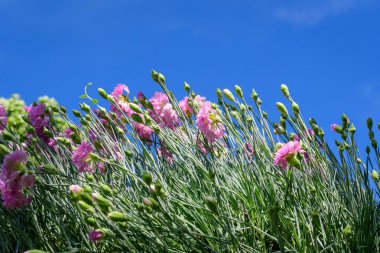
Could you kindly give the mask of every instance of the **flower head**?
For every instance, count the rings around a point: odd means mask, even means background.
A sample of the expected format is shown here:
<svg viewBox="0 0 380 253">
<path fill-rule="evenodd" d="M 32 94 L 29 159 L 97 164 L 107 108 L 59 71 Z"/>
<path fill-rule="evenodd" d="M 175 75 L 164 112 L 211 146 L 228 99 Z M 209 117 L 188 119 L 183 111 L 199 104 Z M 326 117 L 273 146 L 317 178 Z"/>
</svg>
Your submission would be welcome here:
<svg viewBox="0 0 380 253">
<path fill-rule="evenodd" d="M 4 106 L 0 104 L 0 132 L 2 132 L 5 128 L 5 127 L 7 124 L 8 120 L 6 111 Z"/>
<path fill-rule="evenodd" d="M 224 126 L 221 122 L 221 120 L 216 110 L 213 109 L 210 102 L 205 102 L 201 108 L 199 112 L 196 117 L 196 123 L 199 129 L 209 142 L 211 143 L 222 137 L 224 134 L 224 130 L 225 130 Z"/>
<path fill-rule="evenodd" d="M 25 192 L 34 186 L 35 182 L 35 176 L 26 174 L 25 168 L 27 160 L 27 156 L 25 152 L 20 150 L 17 150 L 10 154 L 5 157 L 0 175 L 0 188 L 3 205 L 6 208 L 13 209 L 22 207 L 31 203 L 32 199 L 32 194 L 27 195 L 23 192 Z"/>
<path fill-rule="evenodd" d="M 130 107 L 129 104 L 129 99 L 128 97 L 130 92 L 128 86 L 127 86 L 123 84 L 118 84 L 114 89 L 111 95 L 114 99 L 116 103 L 119 106 L 111 105 L 111 111 L 115 112 L 119 117 L 124 113 L 128 116 L 130 117 L 133 112 Z M 117 108 L 120 107 L 121 111 Z"/>
<path fill-rule="evenodd" d="M 150 111 L 150 114 L 153 119 L 162 127 L 166 127 L 172 129 L 173 129 L 179 125 L 179 121 L 178 116 L 176 112 L 173 108 L 171 102 L 170 104 L 169 99 L 166 94 L 165 94 L 161 92 L 156 92 L 153 97 L 149 100 L 151 103 L 153 107 L 153 111 Z"/>
<path fill-rule="evenodd" d="M 338 125 L 336 124 L 332 124 L 330 127 L 332 131 L 336 131 L 334 130 L 336 129 Z"/>
<path fill-rule="evenodd" d="M 47 143 L 49 143 L 49 138 L 44 132 L 44 128 L 49 126 L 50 124 L 50 118 L 49 114 L 45 112 L 46 106 L 43 104 L 39 104 L 37 105 L 33 105 L 30 109 L 28 117 L 29 119 L 30 124 L 35 128 L 36 135 L 42 139 Z"/>
<path fill-rule="evenodd" d="M 190 106 L 189 103 L 189 97 L 186 97 L 178 103 L 180 108 L 185 114 L 187 116 L 190 118 L 193 114 L 193 108 L 200 108 L 202 105 L 206 100 L 206 98 L 198 95 L 194 98 L 193 102 L 193 106 Z"/>
<path fill-rule="evenodd" d="M 302 150 L 301 146 L 298 141 L 289 141 L 288 143 L 280 145 L 278 145 L 278 149 L 275 154 L 274 161 L 274 165 L 281 167 L 281 169 L 285 170 L 286 169 L 288 164 L 290 165 L 297 166 L 299 165 L 299 160 L 298 162 L 297 156 L 299 153 L 303 153 L 306 151 Z"/>
<path fill-rule="evenodd" d="M 84 141 L 78 147 L 73 153 L 72 159 L 74 164 L 80 172 L 89 172 L 93 173 L 94 171 L 89 161 L 90 157 L 89 156 L 94 150 L 91 144 L 88 143 Z"/>
<path fill-rule="evenodd" d="M 90 241 L 94 242 L 98 241 L 102 239 L 104 235 L 101 231 L 97 230 L 93 230 L 89 232 L 88 236 Z"/>
</svg>

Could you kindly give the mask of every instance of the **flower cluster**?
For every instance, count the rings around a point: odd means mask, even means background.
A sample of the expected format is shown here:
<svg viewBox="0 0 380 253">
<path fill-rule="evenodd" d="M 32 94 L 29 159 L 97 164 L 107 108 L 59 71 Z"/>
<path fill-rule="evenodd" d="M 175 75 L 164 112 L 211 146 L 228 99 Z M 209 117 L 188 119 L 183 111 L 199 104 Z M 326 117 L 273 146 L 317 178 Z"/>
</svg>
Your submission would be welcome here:
<svg viewBox="0 0 380 253">
<path fill-rule="evenodd" d="M 149 100 L 151 103 L 153 107 L 153 112 L 151 109 L 150 113 L 151 117 L 162 127 L 166 127 L 171 129 L 175 129 L 179 124 L 179 121 L 177 113 L 173 108 L 171 102 L 170 104 L 169 99 L 167 95 L 161 92 L 156 92 L 153 97 Z"/>
<path fill-rule="evenodd" d="M 118 116 L 119 118 L 124 112 L 127 116 L 131 117 L 132 111 L 129 105 L 129 97 L 128 99 L 130 92 L 128 86 L 127 86 L 123 84 L 118 84 L 114 89 L 111 95 L 114 99 L 117 106 L 113 105 L 111 105 L 111 111 L 115 112 Z M 119 109 L 120 107 L 121 111 Z"/>
<path fill-rule="evenodd" d="M 211 143 L 215 142 L 219 138 L 223 137 L 225 129 L 224 126 L 221 121 L 220 117 L 218 113 L 215 109 L 213 109 L 210 102 L 204 102 L 199 112 L 196 117 L 196 123 L 198 127 L 198 128 L 205 137 L 207 141 Z"/>
<path fill-rule="evenodd" d="M 50 115 L 45 111 L 46 107 L 46 105 L 42 104 L 36 104 L 38 105 L 33 105 L 28 108 L 29 114 L 28 118 L 30 123 L 35 129 L 35 131 L 36 135 L 45 141 L 45 143 L 49 143 L 50 142 L 50 138 L 44 133 L 44 129 L 49 127 L 50 123 Z"/>
<path fill-rule="evenodd" d="M 4 207 L 11 209 L 20 208 L 31 203 L 32 199 L 32 195 L 30 193 L 30 189 L 34 186 L 35 182 L 35 176 L 27 174 L 26 165 L 27 160 L 27 156 L 25 152 L 20 150 L 17 150 L 10 154 L 5 157 L 0 175 L 0 187 L 1 195 Z"/>
<path fill-rule="evenodd" d="M 7 116 L 7 114 L 4 106 L 0 104 L 0 133 L 4 130 L 6 126 L 8 121 Z"/>
</svg>

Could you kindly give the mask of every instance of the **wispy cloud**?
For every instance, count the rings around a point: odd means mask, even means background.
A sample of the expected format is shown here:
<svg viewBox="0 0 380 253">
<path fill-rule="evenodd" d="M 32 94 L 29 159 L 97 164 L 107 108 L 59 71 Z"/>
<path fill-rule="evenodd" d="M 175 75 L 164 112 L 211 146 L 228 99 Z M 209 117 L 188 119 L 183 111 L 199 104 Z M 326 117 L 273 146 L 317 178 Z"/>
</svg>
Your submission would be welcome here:
<svg viewBox="0 0 380 253">
<path fill-rule="evenodd" d="M 276 18 L 297 25 L 312 26 L 321 22 L 325 20 L 330 17 L 344 13 L 354 8 L 366 0 L 358 1 L 360 0 L 317 0 L 313 1 L 298 2 L 296 3 L 292 2 L 288 2 L 288 4 L 276 8 L 274 13 Z"/>
</svg>

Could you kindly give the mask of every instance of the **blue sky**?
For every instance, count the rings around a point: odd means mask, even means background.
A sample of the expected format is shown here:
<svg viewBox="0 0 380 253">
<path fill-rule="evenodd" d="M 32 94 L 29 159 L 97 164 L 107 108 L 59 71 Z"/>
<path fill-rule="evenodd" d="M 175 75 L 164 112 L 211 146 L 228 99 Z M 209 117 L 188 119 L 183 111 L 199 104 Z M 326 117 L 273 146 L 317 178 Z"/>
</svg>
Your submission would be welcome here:
<svg viewBox="0 0 380 253">
<path fill-rule="evenodd" d="M 277 117 L 274 103 L 282 98 L 279 88 L 282 83 L 286 83 L 306 118 L 314 116 L 327 133 L 330 124 L 339 120 L 344 111 L 360 130 L 358 134 L 363 146 L 366 142 L 365 119 L 371 114 L 377 123 L 380 119 L 380 2 L 375 0 L 253 1 L 163 1 L 117 1 L 113 0 L 71 1 L 34 1 L 0 0 L 0 96 L 6 97 L 13 93 L 19 93 L 30 103 L 39 96 L 48 94 L 71 109 L 77 106 L 85 84 L 92 81 L 95 87 L 102 87 L 109 91 L 118 83 L 128 84 L 133 95 L 141 90 L 150 96 L 158 88 L 149 76 L 152 68 L 165 74 L 169 87 L 180 97 L 184 96 L 183 81 L 187 81 L 195 91 L 213 100 L 216 87 L 233 89 L 233 84 L 239 84 L 248 95 L 254 86 L 263 100 L 265 110 Z"/>
</svg>

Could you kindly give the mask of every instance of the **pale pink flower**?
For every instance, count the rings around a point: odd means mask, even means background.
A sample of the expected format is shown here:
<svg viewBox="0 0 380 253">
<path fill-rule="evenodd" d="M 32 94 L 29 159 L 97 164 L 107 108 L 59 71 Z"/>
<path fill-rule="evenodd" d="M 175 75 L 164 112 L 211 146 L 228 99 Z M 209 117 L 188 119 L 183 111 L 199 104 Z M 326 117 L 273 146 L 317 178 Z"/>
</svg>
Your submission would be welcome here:
<svg viewBox="0 0 380 253">
<path fill-rule="evenodd" d="M 70 192 L 74 193 L 78 193 L 84 190 L 83 189 L 81 186 L 77 185 L 70 185 L 69 188 Z"/>
<path fill-rule="evenodd" d="M 94 149 L 91 144 L 90 144 L 85 141 L 83 141 L 73 153 L 72 158 L 74 164 L 80 172 L 89 172 L 93 173 L 94 171 L 89 161 L 89 156 L 94 150 Z"/>
<path fill-rule="evenodd" d="M 119 106 L 111 105 L 111 111 L 115 112 L 119 117 L 123 115 L 121 114 L 124 113 L 128 116 L 130 117 L 131 116 L 133 112 L 129 106 L 129 102 L 130 102 L 128 97 L 130 92 L 128 86 L 127 86 L 123 84 L 118 84 L 114 89 L 111 95 L 114 99 L 116 103 Z M 121 109 L 121 113 L 120 111 L 118 107 Z"/>
<path fill-rule="evenodd" d="M 25 170 L 25 166 L 27 161 L 27 156 L 25 152 L 20 150 L 17 150 L 10 154 L 5 157 L 0 175 L 0 188 L 3 205 L 6 208 L 13 209 L 22 207 L 31 203 L 32 199 L 32 194 L 27 195 L 23 192 L 31 191 L 29 190 L 34 186 L 35 182 L 35 176 L 22 173 L 21 172 Z"/>
<path fill-rule="evenodd" d="M 204 102 L 203 105 L 200 110 L 196 117 L 196 123 L 198 127 L 198 128 L 209 142 L 212 143 L 218 139 L 222 137 L 223 137 L 225 129 L 223 123 L 222 125 L 220 117 L 217 112 L 217 111 L 212 108 L 210 102 Z"/>
<path fill-rule="evenodd" d="M 161 92 L 156 92 L 153 97 L 149 100 L 151 103 L 153 107 L 153 111 L 150 110 L 150 114 L 153 119 L 161 126 L 159 127 L 166 127 L 172 129 L 173 129 L 179 125 L 179 121 L 178 116 L 176 112 L 173 108 L 171 103 L 170 103 L 168 98 L 167 95 Z"/>
<path fill-rule="evenodd" d="M 0 133 L 4 130 L 6 126 L 8 121 L 7 114 L 7 113 L 4 106 L 0 104 Z"/>
<path fill-rule="evenodd" d="M 146 125 L 141 123 L 135 122 L 133 125 L 139 137 L 143 140 L 151 141 L 152 139 L 152 135 L 154 131 L 152 128 Z"/>
<path fill-rule="evenodd" d="M 336 124 L 332 124 L 330 127 L 332 131 L 336 131 L 334 130 L 336 129 L 338 125 Z"/>
<path fill-rule="evenodd" d="M 282 169 L 284 170 L 286 169 L 289 162 L 289 159 L 293 159 L 296 155 L 300 153 L 304 153 L 298 141 L 289 141 L 288 143 L 281 145 L 281 147 L 276 151 L 274 159 L 274 165 L 278 166 Z"/>
</svg>

